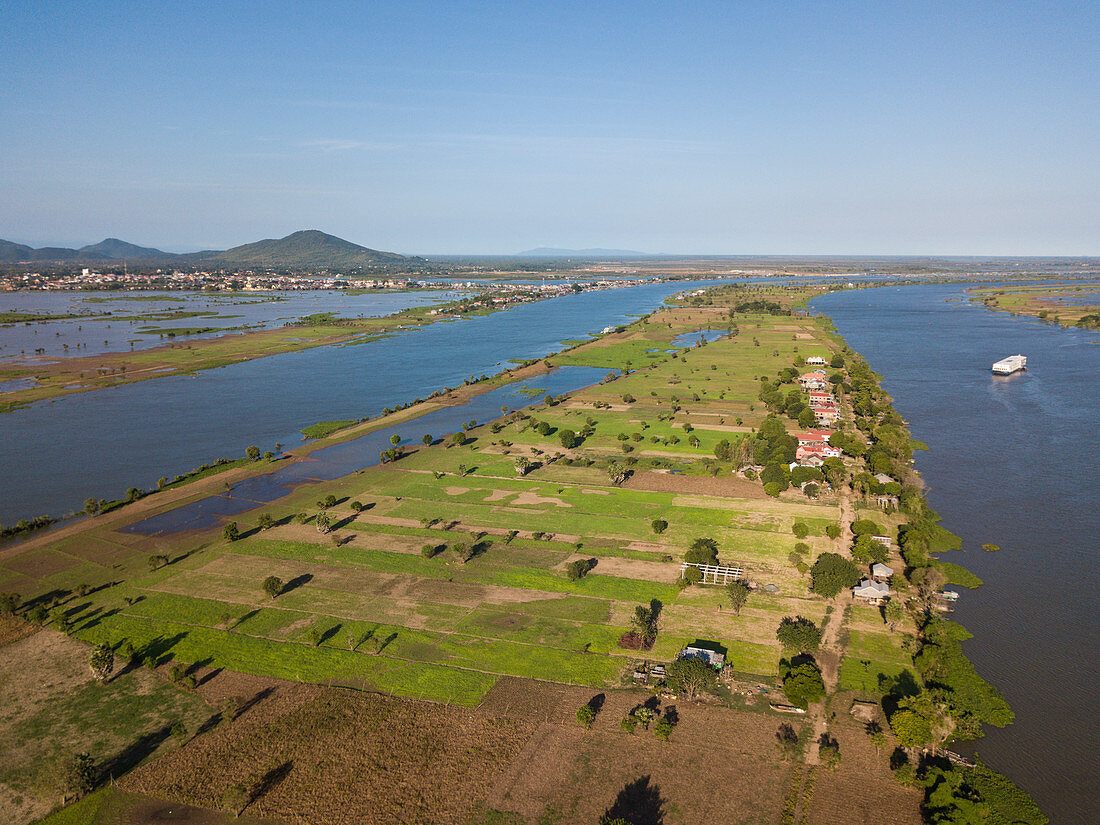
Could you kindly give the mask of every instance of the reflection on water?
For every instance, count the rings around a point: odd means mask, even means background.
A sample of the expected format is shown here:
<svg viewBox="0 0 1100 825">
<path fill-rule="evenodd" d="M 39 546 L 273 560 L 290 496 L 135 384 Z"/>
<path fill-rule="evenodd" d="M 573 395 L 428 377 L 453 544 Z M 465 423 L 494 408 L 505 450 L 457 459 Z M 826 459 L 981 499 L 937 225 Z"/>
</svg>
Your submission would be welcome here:
<svg viewBox="0 0 1100 825">
<path fill-rule="evenodd" d="M 1094 451 L 1100 426 L 1100 352 L 1092 332 L 1062 329 L 989 311 L 967 302 L 945 303 L 960 290 L 952 285 L 855 290 L 816 298 L 811 306 L 834 319 L 839 333 L 884 377 L 883 386 L 918 438 L 931 448 L 915 454 L 916 465 L 929 486 L 929 502 L 943 517 L 944 526 L 964 537 L 964 554 L 954 558 L 986 581 L 982 589 L 964 593 L 954 617 L 977 636 L 964 647 L 982 675 L 1003 692 L 1017 714 L 1016 723 L 1003 730 L 991 729 L 975 746 L 985 761 L 1028 790 L 1054 822 L 1100 822 L 1100 800 L 1092 784 L 1100 770 L 1091 732 L 1100 709 L 1096 686 L 1098 658 L 1095 639 L 1100 608 L 1100 568 L 1095 554 L 1100 531 L 1100 474 L 1095 471 Z M 991 363 L 1015 352 L 1028 356 L 1028 370 L 1006 378 L 991 375 Z M 980 551 L 984 542 L 999 544 L 999 554 Z"/>
</svg>

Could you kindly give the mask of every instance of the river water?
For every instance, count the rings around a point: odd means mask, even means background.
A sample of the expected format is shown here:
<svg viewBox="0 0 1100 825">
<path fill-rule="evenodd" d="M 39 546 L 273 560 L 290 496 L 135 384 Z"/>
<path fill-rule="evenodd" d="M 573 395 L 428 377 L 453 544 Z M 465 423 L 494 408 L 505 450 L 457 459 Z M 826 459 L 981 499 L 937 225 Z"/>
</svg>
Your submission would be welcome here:
<svg viewBox="0 0 1100 825">
<path fill-rule="evenodd" d="M 1100 443 L 1100 333 L 1058 328 L 964 302 L 960 286 L 933 285 L 853 290 L 815 298 L 811 308 L 832 317 L 840 334 L 883 378 L 883 386 L 917 438 L 931 449 L 915 453 L 916 466 L 927 484 L 929 502 L 943 516 L 943 525 L 964 538 L 963 553 L 946 554 L 981 577 L 986 583 L 974 592 L 963 591 L 954 618 L 976 635 L 963 646 L 981 674 L 1003 692 L 1016 714 L 1016 723 L 1002 730 L 991 728 L 975 747 L 983 760 L 1027 790 L 1055 823 L 1100 822 L 1100 797 L 1093 783 L 1100 774 L 1096 736 L 1100 701 L 1097 689 L 1100 567 L 1096 557 L 1100 535 L 1100 474 L 1096 469 L 1096 450 Z M 991 362 L 1018 352 L 1028 357 L 1028 371 L 1008 377 L 992 376 Z M 979 548 L 986 541 L 1000 545 L 1001 552 L 987 553 Z"/>
<path fill-rule="evenodd" d="M 323 347 L 271 356 L 185 376 L 169 376 L 56 399 L 0 415 L 0 524 L 43 514 L 59 515 L 79 509 L 87 497 L 114 499 L 131 486 L 150 489 L 161 476 L 173 477 L 219 457 L 239 457 L 251 443 L 265 450 L 301 442 L 300 429 L 316 422 L 377 416 L 382 409 L 427 396 L 443 386 L 460 386 L 466 377 L 497 373 L 509 367 L 509 359 L 534 359 L 562 349 L 562 341 L 583 338 L 657 308 L 670 294 L 723 282 L 719 281 L 680 281 L 581 293 L 519 306 L 487 315 L 434 323 L 367 344 Z"/>
</svg>

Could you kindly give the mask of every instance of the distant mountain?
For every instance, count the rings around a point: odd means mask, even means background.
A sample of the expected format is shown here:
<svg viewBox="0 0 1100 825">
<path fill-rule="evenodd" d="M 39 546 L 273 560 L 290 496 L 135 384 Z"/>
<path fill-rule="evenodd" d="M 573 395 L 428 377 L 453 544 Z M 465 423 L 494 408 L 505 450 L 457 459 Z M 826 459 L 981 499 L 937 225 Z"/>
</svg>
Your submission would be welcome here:
<svg viewBox="0 0 1100 825">
<path fill-rule="evenodd" d="M 76 251 L 82 256 L 98 256 L 109 259 L 131 259 L 162 258 L 170 254 L 154 248 L 143 247 L 114 238 L 108 238 L 98 243 L 82 247 Z"/>
<path fill-rule="evenodd" d="M 426 263 L 417 258 L 410 258 L 394 253 L 375 250 L 364 247 L 317 230 L 302 230 L 280 239 L 268 239 L 232 248 L 221 252 L 201 253 L 203 260 L 215 260 L 220 264 L 233 265 L 301 268 L 318 267 L 360 267 L 399 266 L 405 264 Z"/>
<path fill-rule="evenodd" d="M 547 247 L 541 247 L 518 253 L 520 257 L 625 257 L 629 258 L 646 257 L 651 257 L 650 253 L 628 250 L 596 248 L 574 249 Z"/>
<path fill-rule="evenodd" d="M 224 251 L 212 250 L 178 255 L 112 238 L 77 249 L 57 247 L 32 248 L 26 245 L 0 240 L 0 263 L 13 264 L 37 262 L 78 262 L 97 263 L 126 260 L 131 262 L 220 267 L 248 267 L 286 269 L 361 268 L 400 270 L 422 269 L 430 266 L 426 260 L 367 248 L 316 230 L 303 230 L 279 239 L 269 239 L 239 246 Z"/>
</svg>

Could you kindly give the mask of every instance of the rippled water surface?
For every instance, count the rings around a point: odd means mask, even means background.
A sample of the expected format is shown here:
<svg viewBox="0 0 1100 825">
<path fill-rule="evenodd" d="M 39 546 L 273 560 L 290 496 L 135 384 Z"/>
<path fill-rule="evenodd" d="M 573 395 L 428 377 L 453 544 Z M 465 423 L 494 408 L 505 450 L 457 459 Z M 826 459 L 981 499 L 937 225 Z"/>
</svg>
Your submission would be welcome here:
<svg viewBox="0 0 1100 825">
<path fill-rule="evenodd" d="M 984 760 L 1028 790 L 1055 823 L 1100 822 L 1100 795 L 1093 784 L 1100 772 L 1095 746 L 1099 710 L 1097 629 L 1100 624 L 1100 474 L 1095 467 L 1100 438 L 1100 333 L 1065 329 L 989 311 L 961 300 L 957 285 L 868 289 L 830 294 L 813 300 L 812 308 L 833 318 L 841 335 L 884 377 L 883 385 L 916 437 L 931 448 L 915 454 L 916 464 L 930 488 L 928 498 L 946 527 L 964 537 L 964 553 L 946 555 L 981 576 L 985 586 L 963 594 L 954 617 L 976 635 L 964 647 L 981 674 L 1003 692 L 1016 713 L 1016 722 L 1004 730 L 990 729 L 975 747 Z M 1028 371 L 1004 378 L 990 374 L 993 361 L 1017 352 L 1028 356 Z M 985 541 L 999 544 L 1002 551 L 988 554 L 979 548 Z"/>
</svg>

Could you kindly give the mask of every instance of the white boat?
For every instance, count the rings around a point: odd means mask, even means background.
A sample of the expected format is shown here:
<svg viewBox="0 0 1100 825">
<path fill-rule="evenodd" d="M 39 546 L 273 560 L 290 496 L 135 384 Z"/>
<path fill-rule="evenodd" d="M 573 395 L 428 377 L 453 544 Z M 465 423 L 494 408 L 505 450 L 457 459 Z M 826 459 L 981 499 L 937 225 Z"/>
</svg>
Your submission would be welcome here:
<svg viewBox="0 0 1100 825">
<path fill-rule="evenodd" d="M 1026 366 L 1027 360 L 1025 356 L 1019 354 L 1010 356 L 996 362 L 992 366 L 992 372 L 999 375 L 1009 375 L 1019 371 L 1026 370 Z"/>
</svg>

